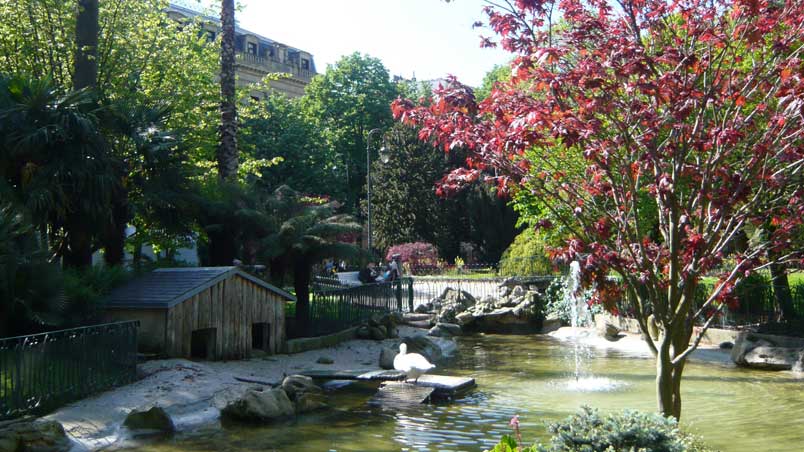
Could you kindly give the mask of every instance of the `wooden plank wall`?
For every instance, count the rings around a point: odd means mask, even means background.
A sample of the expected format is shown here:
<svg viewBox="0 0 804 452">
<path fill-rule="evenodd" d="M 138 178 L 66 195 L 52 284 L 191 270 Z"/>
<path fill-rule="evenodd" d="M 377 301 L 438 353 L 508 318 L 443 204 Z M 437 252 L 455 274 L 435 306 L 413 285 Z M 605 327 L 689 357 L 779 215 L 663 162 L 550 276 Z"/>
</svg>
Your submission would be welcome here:
<svg viewBox="0 0 804 452">
<path fill-rule="evenodd" d="M 285 300 L 277 295 L 241 277 L 235 275 L 218 283 L 175 306 L 169 311 L 167 319 L 167 340 L 166 349 L 169 355 L 179 357 L 190 357 L 192 332 L 199 329 L 216 328 L 216 342 L 215 359 L 240 359 L 249 357 L 252 344 L 252 323 L 269 323 L 271 327 L 271 338 L 268 352 L 273 354 L 282 351 L 285 345 Z"/>
</svg>

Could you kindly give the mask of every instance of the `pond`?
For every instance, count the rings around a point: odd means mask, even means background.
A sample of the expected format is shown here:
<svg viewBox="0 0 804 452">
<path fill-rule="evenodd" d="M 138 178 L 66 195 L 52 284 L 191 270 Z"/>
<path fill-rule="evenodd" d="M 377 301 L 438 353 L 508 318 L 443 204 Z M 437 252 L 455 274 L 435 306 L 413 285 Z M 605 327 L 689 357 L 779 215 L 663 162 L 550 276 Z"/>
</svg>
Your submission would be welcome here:
<svg viewBox="0 0 804 452">
<path fill-rule="evenodd" d="M 524 440 L 529 443 L 547 440 L 545 423 L 564 418 L 585 404 L 606 411 L 628 408 L 649 411 L 655 409 L 654 364 L 652 360 L 596 349 L 582 349 L 582 375 L 576 384 L 574 347 L 545 336 L 478 335 L 459 339 L 459 357 L 439 369 L 439 374 L 473 376 L 479 386 L 467 396 L 448 404 L 425 405 L 399 410 L 382 409 L 366 404 L 376 390 L 372 385 L 356 384 L 332 393 L 330 402 L 336 409 L 304 416 L 297 420 L 260 427 L 249 427 L 215 424 L 180 434 L 162 442 L 144 444 L 138 449 L 158 452 L 189 451 L 481 451 L 492 446 L 502 435 L 510 432 L 508 422 L 515 413 L 519 415 Z M 725 452 L 784 451 L 797 450 L 804 442 L 804 382 L 788 372 L 775 373 L 746 370 L 715 364 L 693 363 L 688 364 L 682 385 L 683 423 L 687 430 L 703 436 L 708 444 Z"/>
</svg>

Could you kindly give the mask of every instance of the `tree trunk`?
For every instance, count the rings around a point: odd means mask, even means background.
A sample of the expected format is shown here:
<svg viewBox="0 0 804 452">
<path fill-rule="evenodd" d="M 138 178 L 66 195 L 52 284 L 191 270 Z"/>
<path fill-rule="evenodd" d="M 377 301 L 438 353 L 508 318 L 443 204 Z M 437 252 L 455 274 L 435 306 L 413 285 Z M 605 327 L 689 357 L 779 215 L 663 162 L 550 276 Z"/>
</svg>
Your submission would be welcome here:
<svg viewBox="0 0 804 452">
<path fill-rule="evenodd" d="M 79 0 L 76 21 L 76 51 L 74 60 L 73 89 L 79 89 L 96 86 L 98 69 L 97 62 L 97 55 L 99 24 L 98 20 L 99 12 L 99 0 Z"/>
<path fill-rule="evenodd" d="M 306 260 L 300 257 L 294 264 L 294 286 L 296 293 L 296 324 L 299 332 L 302 337 L 306 337 L 310 331 L 310 306 L 309 287 L 311 276 L 311 269 Z"/>
<path fill-rule="evenodd" d="M 657 378 L 656 376 L 658 410 L 664 417 L 673 417 L 677 420 L 680 420 L 681 408 L 681 399 L 680 388 L 683 366 L 674 366 L 671 361 L 669 350 L 662 351 L 665 345 L 662 345 L 656 358 L 657 362 Z"/>
<path fill-rule="evenodd" d="M 215 266 L 232 266 L 235 258 L 235 242 L 234 238 L 235 234 L 226 227 L 221 232 L 213 233 L 208 233 L 209 242 L 208 245 L 210 265 Z"/>
<path fill-rule="evenodd" d="M 220 75 L 221 97 L 221 113 L 220 142 L 217 154 L 219 177 L 224 180 L 235 180 L 237 175 L 238 161 L 237 138 L 237 124 L 235 86 L 235 19 L 234 0 L 222 0 L 221 13 L 222 34 L 221 41 L 221 71 Z"/>
<path fill-rule="evenodd" d="M 63 256 L 63 265 L 68 268 L 73 268 L 80 269 L 92 267 L 92 236 L 87 226 L 78 221 L 71 222 L 68 232 L 68 246 Z"/>
<path fill-rule="evenodd" d="M 127 205 L 128 194 L 124 191 L 116 195 L 116 199 L 112 199 L 112 208 L 111 219 L 104 231 L 103 236 L 104 260 L 106 264 L 113 266 L 122 264 L 125 254 L 125 242 L 126 240 L 125 231 L 129 217 L 129 213 Z"/>
<path fill-rule="evenodd" d="M 778 307 L 779 313 L 779 317 L 777 320 L 781 321 L 785 320 L 789 321 L 797 318 L 797 314 L 793 307 L 792 296 L 786 271 L 784 265 L 779 263 L 770 265 L 771 281 L 773 288 L 774 298 Z"/>
</svg>

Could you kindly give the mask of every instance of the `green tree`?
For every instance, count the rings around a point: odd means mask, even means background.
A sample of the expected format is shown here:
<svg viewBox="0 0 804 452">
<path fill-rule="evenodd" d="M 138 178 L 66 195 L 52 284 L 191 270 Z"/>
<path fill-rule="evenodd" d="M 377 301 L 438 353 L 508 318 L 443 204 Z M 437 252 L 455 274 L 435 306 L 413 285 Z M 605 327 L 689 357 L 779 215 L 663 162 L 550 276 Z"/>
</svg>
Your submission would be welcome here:
<svg viewBox="0 0 804 452">
<path fill-rule="evenodd" d="M 263 239 L 263 255 L 282 268 L 282 273 L 286 268 L 292 270 L 294 287 L 296 295 L 296 314 L 297 324 L 302 334 L 309 332 L 310 320 L 310 298 L 309 289 L 313 265 L 327 257 L 344 258 L 354 258 L 362 255 L 362 251 L 358 246 L 338 241 L 339 235 L 359 233 L 363 228 L 350 216 L 336 213 L 334 203 L 316 204 L 307 202 L 298 193 L 286 186 L 276 189 L 272 202 L 274 207 L 272 213 L 281 222 L 277 231 Z M 276 275 L 276 268 L 271 271 Z"/>
<path fill-rule="evenodd" d="M 270 193 L 282 185 L 288 185 L 305 194 L 318 195 L 329 195 L 337 199 L 345 195 L 345 187 L 338 176 L 339 163 L 333 150 L 325 141 L 321 132 L 301 108 L 299 101 L 277 93 L 271 93 L 267 99 L 259 101 L 250 101 L 242 107 L 241 124 L 239 131 L 238 143 L 241 152 L 256 159 L 274 159 L 281 156 L 283 160 L 280 164 L 259 170 L 259 178 L 254 182 L 259 189 Z"/>
<path fill-rule="evenodd" d="M 60 288 L 60 277 L 57 266 L 48 262 L 46 248 L 32 226 L 16 208 L 6 205 L 0 208 L 0 338 L 29 332 L 53 321 L 54 314 L 59 312 L 60 307 L 57 296 Z"/>
<path fill-rule="evenodd" d="M 338 153 L 339 165 L 337 171 L 338 177 L 345 181 L 345 192 L 344 201 L 351 210 L 357 212 L 358 202 L 365 187 L 367 163 L 366 158 L 366 141 L 368 132 L 373 129 L 388 127 L 392 122 L 389 104 L 396 96 L 396 90 L 387 70 L 379 59 L 355 53 L 341 59 L 333 65 L 327 68 L 326 72 L 314 78 L 308 86 L 302 101 L 302 105 L 317 127 L 323 132 L 327 145 Z M 372 150 L 372 160 L 376 159 L 376 150 Z"/>
<path fill-rule="evenodd" d="M 84 267 L 91 265 L 92 245 L 109 209 L 111 192 L 115 187 L 106 144 L 98 129 L 96 117 L 88 110 L 95 104 L 88 92 L 82 91 L 61 95 L 49 81 L 40 81 L 24 77 L 0 78 L 0 175 L 2 179 L 4 196 L 30 212 L 33 220 L 43 234 L 48 232 L 56 254 L 63 257 L 65 266 Z"/>
<path fill-rule="evenodd" d="M 482 81 L 481 85 L 474 93 L 478 102 L 482 101 L 489 97 L 496 84 L 499 82 L 505 82 L 511 79 L 511 69 L 510 64 L 504 64 L 500 65 L 495 65 L 494 68 L 487 72 Z"/>
</svg>

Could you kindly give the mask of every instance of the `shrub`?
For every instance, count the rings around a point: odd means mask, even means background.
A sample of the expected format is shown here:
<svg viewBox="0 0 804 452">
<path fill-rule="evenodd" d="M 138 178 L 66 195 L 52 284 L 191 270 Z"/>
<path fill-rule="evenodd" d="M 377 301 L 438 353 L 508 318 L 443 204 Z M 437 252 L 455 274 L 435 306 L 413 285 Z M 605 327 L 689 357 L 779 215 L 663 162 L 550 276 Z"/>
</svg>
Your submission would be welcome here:
<svg viewBox="0 0 804 452">
<path fill-rule="evenodd" d="M 561 277 L 553 280 L 546 290 L 544 295 L 545 305 L 544 313 L 546 317 L 556 317 L 560 319 L 563 324 L 571 324 L 572 310 L 571 301 L 567 295 L 568 287 L 566 278 Z M 603 311 L 601 304 L 589 304 L 595 291 L 591 289 L 582 290 L 578 295 L 587 306 L 588 314 L 597 314 Z M 579 326 L 583 326 L 589 324 L 592 319 L 592 315 L 586 315 Z"/>
<path fill-rule="evenodd" d="M 628 410 L 603 416 L 597 410 L 583 406 L 580 411 L 564 420 L 548 426 L 548 430 L 552 435 L 549 445 L 541 445 L 520 449 L 525 452 L 712 452 L 698 438 L 680 431 L 674 418 L 666 418 L 656 413 L 642 413 Z M 510 437 L 506 437 L 491 451 L 496 452 L 516 452 L 516 442 Z"/>
<path fill-rule="evenodd" d="M 392 255 L 399 254 L 402 263 L 408 265 L 412 268 L 423 266 L 435 266 L 439 264 L 439 257 L 438 252 L 435 246 L 429 243 L 419 242 L 406 243 L 395 245 L 389 248 L 386 254 L 386 260 L 391 260 Z"/>
<path fill-rule="evenodd" d="M 543 237 L 537 232 L 532 229 L 527 229 L 516 237 L 514 241 L 506 250 L 503 254 L 500 261 L 500 274 L 508 276 L 547 275 L 555 273 L 554 268 L 547 254 L 547 244 Z"/>
<path fill-rule="evenodd" d="M 132 273 L 122 267 L 95 266 L 90 268 L 78 270 L 74 269 L 65 269 L 63 277 L 65 304 L 64 318 L 65 326 L 87 324 L 99 321 L 102 307 L 101 303 L 102 297 L 108 293 L 115 287 L 127 281 Z"/>
</svg>

